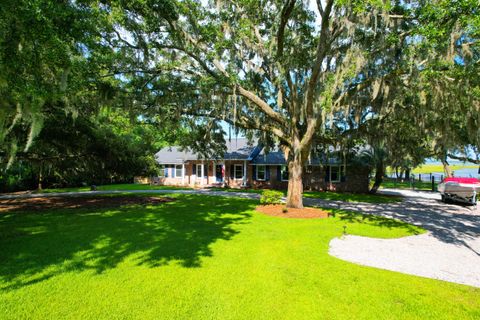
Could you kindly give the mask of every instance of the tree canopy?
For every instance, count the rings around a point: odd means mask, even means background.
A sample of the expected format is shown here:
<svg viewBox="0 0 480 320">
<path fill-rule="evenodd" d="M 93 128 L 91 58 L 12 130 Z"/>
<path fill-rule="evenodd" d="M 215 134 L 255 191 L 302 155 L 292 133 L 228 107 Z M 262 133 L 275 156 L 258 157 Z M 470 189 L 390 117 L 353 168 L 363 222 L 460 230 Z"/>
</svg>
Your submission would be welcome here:
<svg viewBox="0 0 480 320">
<path fill-rule="evenodd" d="M 2 105 L 1 141 L 15 149 L 20 141 L 25 150 L 31 145 L 45 116 L 41 110 L 47 104 L 57 104 L 66 110 L 99 109 L 106 104 L 124 108 L 143 119 L 158 118 L 164 126 L 181 127 L 189 133 L 180 139 L 203 152 L 213 149 L 222 150 L 218 143 L 225 140 L 222 123 L 226 123 L 269 146 L 277 143 L 287 155 L 289 174 L 288 207 L 302 207 L 302 169 L 315 147 L 335 144 L 347 149 L 361 143 L 378 150 L 395 166 L 414 166 L 430 155 L 446 161 L 447 156 L 468 156 L 479 151 L 479 24 L 478 3 L 474 0 L 445 1 L 423 0 L 418 2 L 334 0 L 263 0 L 205 1 L 183 0 L 69 1 L 52 4 L 49 0 L 30 1 L 9 1 L 0 10 L 2 18 L 0 92 L 6 97 Z M 22 126 L 30 129 L 21 140 L 13 128 Z M 197 135 L 210 143 L 198 143 Z M 31 23 L 36 27 L 29 33 Z"/>
<path fill-rule="evenodd" d="M 164 2 L 153 10 L 145 9 L 150 3 L 132 1 L 126 10 L 115 16 L 117 22 L 111 35 L 116 45 L 130 60 L 133 72 L 127 77 L 137 90 L 142 83 L 139 95 L 146 113 L 162 113 L 196 117 L 196 122 L 225 121 L 239 128 L 256 131 L 259 139 L 265 143 L 278 142 L 287 155 L 290 175 L 287 202 L 289 206 L 301 206 L 302 168 L 310 155 L 313 141 L 322 143 L 335 125 L 341 134 L 357 132 L 368 142 L 380 131 L 388 144 L 406 152 L 408 144 L 416 139 L 415 148 L 429 146 L 434 153 L 442 138 L 457 141 L 457 135 L 445 135 L 449 128 L 441 124 L 448 118 L 434 119 L 449 112 L 460 118 L 459 108 L 474 104 L 472 98 L 458 99 L 452 84 L 446 91 L 442 84 L 456 68 L 465 71 L 469 52 L 462 39 L 475 39 L 476 34 L 470 30 L 469 18 L 476 15 L 471 1 L 458 2 L 452 10 L 447 2 L 428 1 L 416 4 L 398 2 L 356 1 L 216 1 L 186 1 Z M 433 126 L 435 130 L 426 140 L 420 132 Z M 408 123 L 422 123 L 412 131 Z M 445 63 L 449 58 L 452 66 L 444 68 Z M 456 46 L 462 47 L 461 53 L 455 54 Z M 465 85 L 460 82 L 455 82 L 457 89 Z M 113 4 L 110 11 L 117 12 Z M 414 147 L 409 152 L 414 155 Z"/>
</svg>

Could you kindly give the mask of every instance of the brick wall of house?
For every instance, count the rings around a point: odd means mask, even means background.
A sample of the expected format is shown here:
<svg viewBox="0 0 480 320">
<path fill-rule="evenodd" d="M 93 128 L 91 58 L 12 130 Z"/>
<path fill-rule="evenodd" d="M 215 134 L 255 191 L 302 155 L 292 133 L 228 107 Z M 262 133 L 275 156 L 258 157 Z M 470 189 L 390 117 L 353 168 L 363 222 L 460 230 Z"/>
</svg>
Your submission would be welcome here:
<svg viewBox="0 0 480 320">
<path fill-rule="evenodd" d="M 269 174 L 269 179 L 264 181 L 258 180 L 259 179 L 255 180 L 253 178 L 253 171 L 256 166 L 251 166 L 249 179 L 251 180 L 251 184 L 253 188 L 258 189 L 287 189 L 288 187 L 288 181 L 281 181 L 281 179 L 278 179 L 277 174 L 278 176 L 277 171 L 279 166 L 271 166 L 267 165 L 265 170 L 268 170 Z"/>
<path fill-rule="evenodd" d="M 230 187 L 233 188 L 242 188 L 243 186 L 243 179 L 236 179 L 234 178 L 234 174 L 232 172 L 232 166 L 236 165 L 240 165 L 244 166 L 244 161 L 225 161 L 225 184 Z M 251 184 L 252 170 L 251 166 L 247 163 L 247 176 L 246 174 L 247 180 L 247 187 L 252 185 Z"/>
<path fill-rule="evenodd" d="M 325 180 L 326 172 L 324 167 L 318 166 L 307 167 L 304 173 L 303 181 L 305 190 L 353 192 L 360 193 L 368 192 L 369 188 L 369 169 L 365 167 L 360 167 L 347 166 L 345 179 L 340 182 L 329 182 Z M 287 189 L 288 185 L 288 181 L 280 181 L 277 171 L 279 166 L 265 166 L 269 173 L 269 179 L 264 181 L 259 180 L 254 178 L 253 174 L 256 167 L 247 163 L 247 187 L 251 187 L 257 189 Z M 183 185 L 181 177 L 164 177 L 154 178 L 152 183 L 161 185 L 198 187 L 201 186 L 197 171 L 194 176 L 193 166 L 202 163 L 201 161 L 190 161 L 185 164 L 185 176 Z M 233 188 L 243 188 L 243 179 L 235 179 L 231 173 L 232 165 L 244 165 L 244 161 L 225 161 L 225 171 L 224 182 L 226 186 Z M 215 169 L 216 162 L 212 161 L 204 162 L 207 174 L 204 180 L 204 186 L 218 185 L 216 180 Z"/>
<path fill-rule="evenodd" d="M 361 193 L 369 192 L 369 181 L 368 177 L 370 172 L 368 168 L 347 166 L 345 179 L 343 179 L 339 182 L 328 182 L 325 178 L 327 172 L 325 168 L 320 166 L 312 166 L 305 169 L 303 180 L 305 190 L 330 191 L 335 191 Z M 279 181 L 277 177 L 278 166 L 267 166 L 270 173 L 270 179 L 266 181 L 252 180 L 251 184 L 253 188 L 260 189 L 288 189 L 288 181 Z"/>
<path fill-rule="evenodd" d="M 363 193 L 368 192 L 369 188 L 369 175 L 370 171 L 367 167 L 357 166 L 347 166 L 345 178 L 338 182 L 332 182 L 326 181 L 325 177 L 327 173 L 325 170 L 326 168 L 318 166 L 319 167 L 312 167 L 304 173 L 304 182 L 305 190 L 332 191 Z"/>
</svg>

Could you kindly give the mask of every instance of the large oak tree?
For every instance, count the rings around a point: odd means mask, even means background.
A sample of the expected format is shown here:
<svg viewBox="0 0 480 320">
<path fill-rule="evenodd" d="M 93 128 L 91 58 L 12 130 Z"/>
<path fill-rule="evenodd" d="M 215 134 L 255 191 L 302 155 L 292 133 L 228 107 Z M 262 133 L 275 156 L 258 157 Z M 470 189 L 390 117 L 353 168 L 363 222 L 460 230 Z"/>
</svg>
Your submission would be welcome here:
<svg viewBox="0 0 480 320">
<path fill-rule="evenodd" d="M 374 96 L 386 78 L 395 76 L 396 61 L 406 43 L 408 22 L 404 15 L 405 9 L 394 1 L 385 4 L 375 1 L 302 1 L 298 0 L 226 1 L 195 1 L 185 0 L 173 3 L 164 1 L 130 1 L 117 7 L 113 3 L 109 8 L 115 17 L 111 41 L 115 48 L 123 52 L 130 62 L 125 73 L 125 65 L 119 67 L 118 72 L 135 83 L 139 99 L 146 112 L 182 116 L 194 116 L 198 121 L 223 120 L 239 128 L 256 131 L 262 142 L 276 142 L 281 146 L 287 158 L 289 174 L 287 207 L 302 207 L 302 182 L 303 168 L 311 153 L 313 140 L 327 128 L 333 125 L 334 115 L 340 112 L 351 113 L 350 102 L 356 98 L 356 92 L 372 88 Z M 371 103 L 363 103 L 357 111 L 360 115 Z"/>
</svg>

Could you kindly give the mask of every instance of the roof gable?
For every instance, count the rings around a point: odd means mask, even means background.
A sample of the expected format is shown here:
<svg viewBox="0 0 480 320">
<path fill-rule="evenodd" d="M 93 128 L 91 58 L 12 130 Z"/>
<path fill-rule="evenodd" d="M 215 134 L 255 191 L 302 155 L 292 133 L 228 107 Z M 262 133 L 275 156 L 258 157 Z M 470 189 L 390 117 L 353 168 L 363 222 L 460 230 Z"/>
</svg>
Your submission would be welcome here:
<svg viewBox="0 0 480 320">
<path fill-rule="evenodd" d="M 207 160 L 247 160 L 249 161 L 253 159 L 255 154 L 257 154 L 261 150 L 261 146 L 256 146 L 255 142 L 249 143 L 247 138 L 237 138 L 226 141 L 226 151 L 223 156 L 215 157 Z M 170 146 L 160 149 L 155 155 L 156 161 L 160 164 L 180 164 L 186 161 L 203 159 L 201 156 L 187 148 L 183 149 L 177 146 Z"/>
</svg>

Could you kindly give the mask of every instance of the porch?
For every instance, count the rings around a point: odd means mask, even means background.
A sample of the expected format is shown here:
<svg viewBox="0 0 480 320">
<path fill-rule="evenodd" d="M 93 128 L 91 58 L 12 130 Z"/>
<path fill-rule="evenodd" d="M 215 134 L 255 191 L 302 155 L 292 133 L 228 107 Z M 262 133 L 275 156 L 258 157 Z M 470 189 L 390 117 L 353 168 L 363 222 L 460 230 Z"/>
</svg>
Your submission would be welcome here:
<svg viewBox="0 0 480 320">
<path fill-rule="evenodd" d="M 206 187 L 222 187 L 227 186 L 237 188 L 248 187 L 250 184 L 248 177 L 252 175 L 252 169 L 246 160 L 190 160 L 179 163 L 163 164 L 161 170 L 161 175 L 152 179 L 150 184 L 157 185 L 186 186 L 197 188 Z"/>
</svg>

